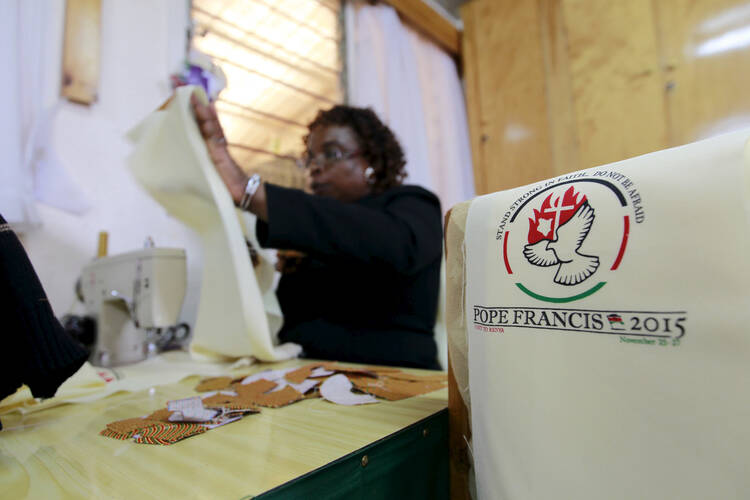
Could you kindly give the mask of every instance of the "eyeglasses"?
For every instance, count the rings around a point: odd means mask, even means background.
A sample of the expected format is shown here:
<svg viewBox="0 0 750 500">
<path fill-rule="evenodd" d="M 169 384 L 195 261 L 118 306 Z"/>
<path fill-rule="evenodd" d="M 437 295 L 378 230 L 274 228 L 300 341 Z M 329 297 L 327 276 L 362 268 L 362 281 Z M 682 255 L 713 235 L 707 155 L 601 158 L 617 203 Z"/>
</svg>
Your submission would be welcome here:
<svg viewBox="0 0 750 500">
<path fill-rule="evenodd" d="M 331 149 L 327 149 L 317 155 L 312 155 L 308 153 L 304 153 L 300 161 L 300 167 L 306 170 L 311 168 L 315 164 L 324 170 L 330 168 L 337 163 L 357 157 L 361 155 L 361 151 L 357 150 L 349 153 L 345 153 L 338 149 L 333 148 Z"/>
</svg>

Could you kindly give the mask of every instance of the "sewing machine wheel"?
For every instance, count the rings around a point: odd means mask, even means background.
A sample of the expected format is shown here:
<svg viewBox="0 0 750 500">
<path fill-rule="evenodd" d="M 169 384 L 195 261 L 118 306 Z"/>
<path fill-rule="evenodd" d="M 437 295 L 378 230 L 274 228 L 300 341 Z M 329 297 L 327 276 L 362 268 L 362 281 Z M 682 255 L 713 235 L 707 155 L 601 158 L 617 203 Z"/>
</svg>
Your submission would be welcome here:
<svg viewBox="0 0 750 500">
<path fill-rule="evenodd" d="M 182 342 L 186 340 L 189 336 L 190 332 L 190 326 L 186 323 L 181 323 L 171 328 L 174 328 L 173 339 L 178 342 Z"/>
</svg>

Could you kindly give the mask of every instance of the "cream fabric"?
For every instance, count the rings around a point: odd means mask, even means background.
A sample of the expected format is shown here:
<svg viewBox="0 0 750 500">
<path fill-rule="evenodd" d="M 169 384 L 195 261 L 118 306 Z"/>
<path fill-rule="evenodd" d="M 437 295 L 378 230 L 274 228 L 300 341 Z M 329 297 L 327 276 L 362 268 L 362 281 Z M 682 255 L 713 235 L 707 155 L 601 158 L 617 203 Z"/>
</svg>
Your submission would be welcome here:
<svg viewBox="0 0 750 500">
<path fill-rule="evenodd" d="M 471 406 L 469 387 L 468 358 L 468 346 L 465 314 L 464 310 L 465 254 L 464 240 L 466 220 L 471 202 L 467 201 L 454 206 L 446 217 L 445 234 L 446 284 L 446 303 L 445 315 L 447 334 L 447 345 L 448 355 L 455 380 L 461 396 L 470 414 Z"/>
<path fill-rule="evenodd" d="M 590 499 L 741 498 L 750 490 L 747 459 L 750 448 L 750 400 L 747 396 L 750 365 L 750 169 L 746 144 L 750 131 L 746 130 L 681 147 L 571 174 L 552 180 L 477 198 L 471 203 L 466 224 L 466 318 L 474 459 L 479 497 L 510 499 L 563 498 Z"/>
<path fill-rule="evenodd" d="M 268 262 L 264 263 L 258 276 L 252 266 L 243 234 L 243 225 L 248 229 L 247 235 L 254 240 L 254 221 L 235 209 L 229 193 L 215 170 L 193 118 L 189 100 L 195 87 L 180 87 L 165 110 L 153 113 L 130 134 L 136 145 L 128 161 L 132 172 L 145 189 L 172 215 L 196 231 L 200 236 L 203 247 L 203 269 L 200 300 L 190 348 L 194 354 L 215 359 L 229 359 L 250 356 L 266 361 L 275 361 L 297 356 L 301 350 L 296 344 L 273 346 L 272 331 L 264 306 L 264 299 L 271 304 L 274 327 L 280 326 L 280 311 L 270 290 L 272 279 L 268 278 Z"/>
<path fill-rule="evenodd" d="M 135 364 L 108 369 L 93 366 L 87 362 L 72 376 L 61 385 L 54 397 L 42 400 L 34 398 L 28 386 L 23 386 L 14 394 L 0 401 L 0 415 L 16 412 L 26 414 L 65 404 L 91 402 L 121 391 L 134 392 L 156 386 L 174 383 L 192 375 L 211 376 L 225 375 L 232 373 L 234 366 L 230 363 L 205 363 L 197 361 L 188 353 L 181 351 L 170 351 Z"/>
</svg>

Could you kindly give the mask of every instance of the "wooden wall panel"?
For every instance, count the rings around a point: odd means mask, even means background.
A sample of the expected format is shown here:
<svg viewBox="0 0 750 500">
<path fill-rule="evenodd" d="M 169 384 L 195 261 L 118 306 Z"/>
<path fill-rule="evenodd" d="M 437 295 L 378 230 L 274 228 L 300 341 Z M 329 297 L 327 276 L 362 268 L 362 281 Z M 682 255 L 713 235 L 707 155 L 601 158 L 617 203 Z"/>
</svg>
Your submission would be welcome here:
<svg viewBox="0 0 750 500">
<path fill-rule="evenodd" d="M 471 2 L 462 8 L 464 23 L 463 53 L 466 72 L 469 118 L 474 148 L 476 187 L 479 194 L 518 186 L 548 177 L 554 173 L 553 169 L 547 113 L 544 60 L 536 2 L 518 2 L 510 0 L 494 0 L 489 2 Z"/>
<path fill-rule="evenodd" d="M 486 171 L 481 138 L 482 134 L 481 107 L 480 81 L 479 54 L 477 43 L 479 24 L 475 9 L 466 7 L 463 11 L 464 36 L 462 38 L 462 49 L 464 86 L 467 112 L 467 120 L 470 131 L 475 190 L 478 194 L 487 193 Z M 470 32 L 470 36 L 465 35 Z"/>
<path fill-rule="evenodd" d="M 100 60 L 101 0 L 67 0 L 64 41 L 62 87 L 61 91 L 62 95 L 72 101 L 84 104 L 90 104 L 97 100 Z"/>
<path fill-rule="evenodd" d="M 663 81 L 660 71 L 654 18 L 651 0 L 631 0 L 614 2 L 607 0 L 562 0 L 570 66 L 573 105 L 575 109 L 580 168 L 591 167 L 662 149 L 667 142 L 667 132 Z"/>
<path fill-rule="evenodd" d="M 750 126 L 750 0 L 630 0 L 618 2 L 607 0 L 472 0 L 460 9 L 464 22 L 463 53 L 477 192 L 484 193 L 514 187 L 547 177 L 615 161 Z"/>
<path fill-rule="evenodd" d="M 579 169 L 578 138 L 575 109 L 572 97 L 572 86 L 569 63 L 567 35 L 562 5 L 560 1 L 538 0 L 540 17 L 542 44 L 544 51 L 548 112 L 554 170 L 553 175 L 559 175 Z"/>
<path fill-rule="evenodd" d="M 658 21 L 658 32 L 663 52 L 662 64 L 667 92 L 668 118 L 670 125 L 669 145 L 678 145 L 750 125 L 750 2 L 733 0 L 671 0 L 653 3 Z"/>
</svg>

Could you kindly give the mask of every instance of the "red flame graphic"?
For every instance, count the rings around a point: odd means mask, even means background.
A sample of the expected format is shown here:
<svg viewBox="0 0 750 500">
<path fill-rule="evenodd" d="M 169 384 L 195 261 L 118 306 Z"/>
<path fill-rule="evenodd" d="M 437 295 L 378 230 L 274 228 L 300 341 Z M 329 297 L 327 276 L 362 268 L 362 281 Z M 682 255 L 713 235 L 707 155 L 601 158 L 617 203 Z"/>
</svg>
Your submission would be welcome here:
<svg viewBox="0 0 750 500">
<path fill-rule="evenodd" d="M 528 240 L 529 244 L 533 244 L 543 239 L 553 240 L 555 236 L 555 232 L 556 228 L 564 224 L 574 215 L 576 211 L 587 199 L 585 195 L 578 201 L 579 193 L 575 191 L 572 185 L 564 194 L 561 200 L 559 196 L 553 200 L 554 192 L 549 195 L 543 202 L 539 210 L 534 209 L 534 218 L 529 218 L 529 225 Z"/>
</svg>

